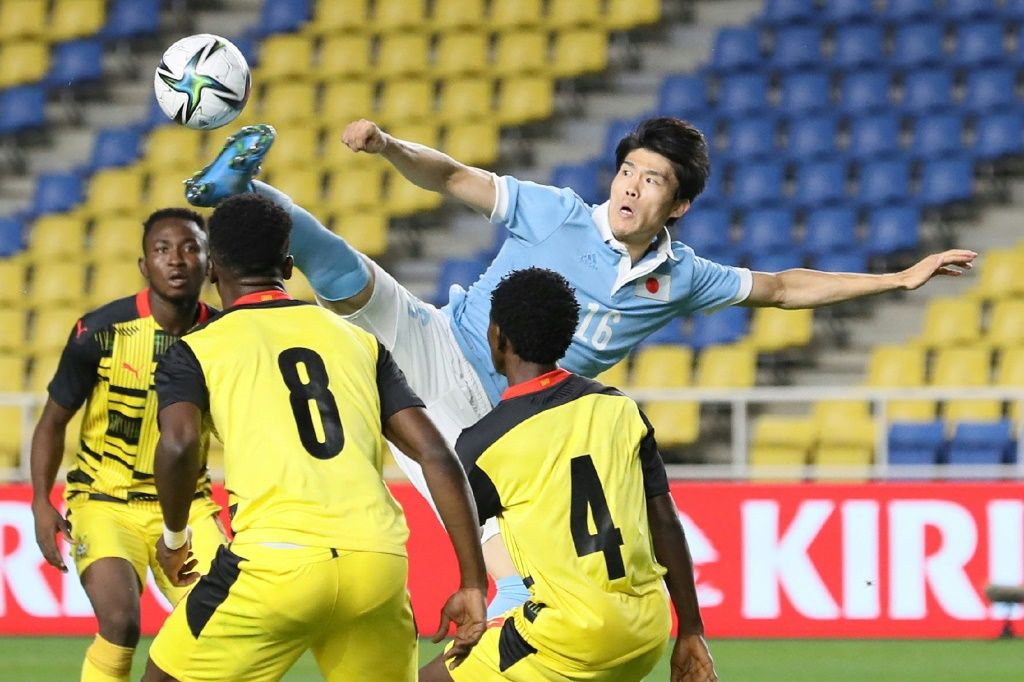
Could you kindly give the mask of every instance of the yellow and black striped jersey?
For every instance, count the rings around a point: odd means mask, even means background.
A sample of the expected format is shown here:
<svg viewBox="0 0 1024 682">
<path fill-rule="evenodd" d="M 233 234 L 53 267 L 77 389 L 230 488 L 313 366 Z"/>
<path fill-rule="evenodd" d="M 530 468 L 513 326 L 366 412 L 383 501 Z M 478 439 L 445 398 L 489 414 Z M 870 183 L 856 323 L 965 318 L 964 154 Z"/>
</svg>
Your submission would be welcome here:
<svg viewBox="0 0 1024 682">
<path fill-rule="evenodd" d="M 474 492 L 481 521 L 495 515 L 514 563 L 531 593 L 531 598 L 511 620 L 525 647 L 542 650 L 568 668 L 612 666 L 666 640 L 671 626 L 669 603 L 663 581 L 664 569 L 656 562 L 647 516 L 646 498 L 668 493 L 667 477 L 653 435 L 653 429 L 633 400 L 599 383 L 559 369 L 508 389 L 493 411 L 462 433 L 455 446 Z"/>
<path fill-rule="evenodd" d="M 218 317 L 187 334 L 162 360 L 156 379 L 161 408 L 186 401 L 209 413 L 224 447 L 225 484 L 228 491 L 235 542 L 286 543 L 318 547 L 404 554 L 408 532 L 403 513 L 382 480 L 382 468 L 386 447 L 381 424 L 401 409 L 422 405 L 389 354 L 372 335 L 319 306 L 292 300 L 278 290 L 246 295 Z"/>
<path fill-rule="evenodd" d="M 85 408 L 75 465 L 67 475 L 66 497 L 87 493 L 95 498 L 123 501 L 156 499 L 153 471 L 153 458 L 159 435 L 157 420 L 157 401 L 153 383 L 153 375 L 158 362 L 179 337 L 166 333 L 151 315 L 148 288 L 133 296 L 116 300 L 84 315 L 72 330 L 48 390 L 51 400 L 66 409 L 77 410 L 85 403 Z M 197 495 L 210 495 L 210 483 L 205 470 L 197 483 Z M 210 317 L 212 310 L 200 302 L 196 322 L 203 323 Z M 210 431 L 203 429 L 203 459 Z"/>
</svg>

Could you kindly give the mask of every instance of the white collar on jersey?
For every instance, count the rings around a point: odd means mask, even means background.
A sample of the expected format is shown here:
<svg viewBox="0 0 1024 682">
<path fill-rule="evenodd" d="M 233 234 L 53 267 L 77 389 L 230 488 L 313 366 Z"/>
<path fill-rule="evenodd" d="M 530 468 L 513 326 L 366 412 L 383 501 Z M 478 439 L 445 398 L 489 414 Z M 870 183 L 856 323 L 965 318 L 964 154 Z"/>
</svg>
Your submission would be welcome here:
<svg viewBox="0 0 1024 682">
<path fill-rule="evenodd" d="M 610 200 L 605 203 L 595 206 L 592 211 L 592 218 L 603 240 L 619 253 L 618 275 L 611 291 L 612 296 L 626 284 L 651 273 L 668 259 L 675 261 L 679 260 L 672 248 L 671 238 L 667 228 L 663 228 L 656 240 L 656 257 L 642 260 L 634 266 L 625 245 L 615 238 L 612 233 L 608 216 L 610 205 Z"/>
</svg>

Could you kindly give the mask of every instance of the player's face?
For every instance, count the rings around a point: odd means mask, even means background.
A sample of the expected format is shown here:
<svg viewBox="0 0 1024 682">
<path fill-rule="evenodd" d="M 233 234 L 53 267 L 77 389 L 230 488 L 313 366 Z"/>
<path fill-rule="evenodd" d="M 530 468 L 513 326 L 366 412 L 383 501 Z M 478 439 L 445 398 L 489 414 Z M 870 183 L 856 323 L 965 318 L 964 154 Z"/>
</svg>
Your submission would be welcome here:
<svg viewBox="0 0 1024 682">
<path fill-rule="evenodd" d="M 671 163 L 663 155 L 641 148 L 628 153 L 611 184 L 609 218 L 611 230 L 616 239 L 626 244 L 647 244 L 664 226 L 667 220 L 681 216 L 689 207 L 689 201 L 676 199 L 675 195 L 678 185 Z"/>
<path fill-rule="evenodd" d="M 207 274 L 207 238 L 195 222 L 178 218 L 166 218 L 153 225 L 144 243 L 144 255 L 140 262 L 140 268 L 151 289 L 163 298 L 173 301 L 197 299 Z"/>
</svg>

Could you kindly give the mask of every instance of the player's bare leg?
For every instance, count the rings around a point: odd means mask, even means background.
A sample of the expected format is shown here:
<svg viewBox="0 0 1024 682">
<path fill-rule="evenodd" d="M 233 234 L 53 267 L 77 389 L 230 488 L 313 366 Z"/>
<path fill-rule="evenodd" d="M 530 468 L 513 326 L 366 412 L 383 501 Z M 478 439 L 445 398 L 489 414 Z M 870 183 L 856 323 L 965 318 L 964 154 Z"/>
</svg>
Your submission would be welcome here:
<svg viewBox="0 0 1024 682">
<path fill-rule="evenodd" d="M 418 678 L 419 682 L 452 682 L 452 678 L 443 659 L 443 654 L 440 654 L 420 669 Z"/>
<path fill-rule="evenodd" d="M 142 682 L 177 682 L 176 678 L 171 676 L 159 668 L 151 658 L 147 660 L 147 664 L 145 672 L 142 678 Z"/>
<path fill-rule="evenodd" d="M 129 562 L 121 558 L 107 557 L 98 560 L 90 565 L 82 574 L 82 584 L 97 617 L 99 634 L 87 651 L 83 667 L 82 682 L 95 682 L 115 680 L 128 680 L 133 652 L 138 643 L 140 635 L 140 600 L 141 588 L 137 574 Z"/>
</svg>

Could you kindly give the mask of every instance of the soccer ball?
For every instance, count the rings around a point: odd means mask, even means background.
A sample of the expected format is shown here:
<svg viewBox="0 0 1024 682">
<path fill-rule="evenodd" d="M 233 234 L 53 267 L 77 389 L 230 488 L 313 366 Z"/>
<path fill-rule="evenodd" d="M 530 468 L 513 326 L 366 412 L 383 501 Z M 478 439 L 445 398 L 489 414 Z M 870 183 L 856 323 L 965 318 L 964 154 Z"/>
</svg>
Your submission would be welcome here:
<svg viewBox="0 0 1024 682">
<path fill-rule="evenodd" d="M 220 36 L 209 34 L 197 34 L 178 40 L 166 50 L 155 72 L 154 87 L 157 101 L 165 114 L 179 124 L 196 129 L 213 129 L 224 125 L 236 118 L 245 105 L 250 93 L 251 77 L 249 68 L 243 55 L 231 42 Z"/>
</svg>

